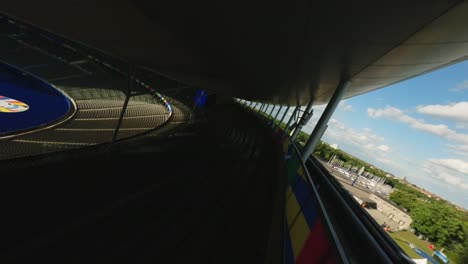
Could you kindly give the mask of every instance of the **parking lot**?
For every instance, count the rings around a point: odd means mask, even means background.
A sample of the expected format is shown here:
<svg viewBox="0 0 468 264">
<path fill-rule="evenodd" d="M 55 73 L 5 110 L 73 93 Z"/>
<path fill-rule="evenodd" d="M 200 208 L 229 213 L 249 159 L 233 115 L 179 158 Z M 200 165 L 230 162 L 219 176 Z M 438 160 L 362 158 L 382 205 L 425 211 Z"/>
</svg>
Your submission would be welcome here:
<svg viewBox="0 0 468 264">
<path fill-rule="evenodd" d="M 372 192 L 361 184 L 356 182 L 354 186 L 351 185 L 353 181 L 338 171 L 332 168 L 330 164 L 322 162 L 322 163 L 335 178 L 340 182 L 344 189 L 348 191 L 353 195 L 363 200 L 369 199 L 369 197 Z M 374 209 L 365 209 L 374 219 L 381 226 L 384 222 L 390 226 L 391 230 L 398 230 L 398 224 L 391 220 L 385 215 L 379 211 Z"/>
</svg>

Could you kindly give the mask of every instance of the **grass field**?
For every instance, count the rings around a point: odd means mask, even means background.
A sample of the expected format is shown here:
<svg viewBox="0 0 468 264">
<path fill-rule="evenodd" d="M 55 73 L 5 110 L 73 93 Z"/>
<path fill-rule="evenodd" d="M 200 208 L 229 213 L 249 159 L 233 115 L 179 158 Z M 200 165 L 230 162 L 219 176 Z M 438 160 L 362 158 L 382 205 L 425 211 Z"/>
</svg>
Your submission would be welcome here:
<svg viewBox="0 0 468 264">
<path fill-rule="evenodd" d="M 414 259 L 422 258 L 420 256 L 413 250 L 411 248 L 406 241 L 403 240 L 399 238 L 395 238 L 394 234 L 395 233 L 391 234 L 390 235 L 401 248 L 408 256 Z"/>
<path fill-rule="evenodd" d="M 400 231 L 402 232 L 398 232 L 390 233 L 390 235 L 403 250 L 409 257 L 414 258 L 421 258 L 408 244 L 408 243 L 412 243 L 418 248 L 426 253 L 431 256 L 433 252 L 427 247 L 431 244 L 423 240 L 418 239 L 418 237 L 412 233 L 410 232 L 404 231 Z M 455 263 L 451 257 L 450 260 L 449 264 L 453 264 Z M 450 252 L 444 251 L 445 255 L 446 254 Z M 438 248 L 436 245 L 436 249 Z"/>
</svg>

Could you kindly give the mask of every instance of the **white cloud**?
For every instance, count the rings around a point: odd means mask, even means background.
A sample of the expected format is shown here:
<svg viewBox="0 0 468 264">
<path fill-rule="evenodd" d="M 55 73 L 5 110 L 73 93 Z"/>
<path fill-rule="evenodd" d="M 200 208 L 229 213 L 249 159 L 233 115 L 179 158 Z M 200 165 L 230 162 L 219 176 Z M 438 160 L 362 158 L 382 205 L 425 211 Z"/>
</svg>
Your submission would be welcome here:
<svg viewBox="0 0 468 264">
<path fill-rule="evenodd" d="M 329 126 L 327 133 L 335 139 L 339 139 L 343 142 L 351 143 L 351 144 L 367 149 L 377 149 L 376 146 L 381 145 L 382 141 L 384 141 L 383 137 L 377 135 L 368 129 L 364 129 L 361 131 L 357 131 L 351 128 L 345 126 L 345 124 L 336 119 L 331 118 L 328 124 Z M 382 145 L 385 147 L 388 147 L 386 145 Z"/>
<path fill-rule="evenodd" d="M 394 168 L 400 168 L 400 166 L 394 161 L 388 158 L 384 157 L 377 157 L 376 160 L 381 163 L 384 164 L 388 165 Z"/>
<path fill-rule="evenodd" d="M 341 108 L 339 109 L 343 109 L 342 110 L 347 112 L 349 111 L 352 111 L 353 109 L 352 105 L 348 104 L 346 100 L 342 100 L 342 102 L 341 100 L 338 106 Z"/>
<path fill-rule="evenodd" d="M 373 118 L 386 118 L 398 121 L 407 124 L 416 129 L 431 133 L 431 134 L 453 141 L 464 144 L 468 144 L 468 134 L 459 133 L 451 129 L 446 125 L 442 124 L 431 124 L 427 123 L 423 120 L 418 120 L 406 114 L 401 110 L 397 108 L 388 106 L 384 109 L 378 109 L 368 108 L 367 111 L 368 115 Z"/>
<path fill-rule="evenodd" d="M 395 155 L 390 157 L 391 149 L 388 145 L 384 144 L 384 137 L 377 135 L 369 128 L 364 128 L 361 130 L 357 130 L 348 127 L 337 119 L 331 118 L 328 124 L 329 126 L 325 134 L 325 138 L 327 138 L 329 142 L 336 142 L 342 146 L 352 148 L 354 153 L 359 153 L 358 156 L 363 156 L 366 161 L 373 163 L 377 166 L 386 165 L 390 166 L 394 169 L 400 169 L 398 162 L 395 162 Z"/>
<path fill-rule="evenodd" d="M 463 82 L 457 84 L 454 88 L 448 89 L 451 91 L 460 91 L 468 89 L 468 80 L 466 80 L 462 81 Z"/>
<path fill-rule="evenodd" d="M 462 123 L 468 123 L 468 102 L 461 102 L 447 105 L 434 105 L 418 106 L 417 111 L 422 114 L 430 115 L 436 117 L 444 118 L 459 122 L 462 122 L 459 126 L 464 124 Z"/>
<path fill-rule="evenodd" d="M 343 123 L 336 119 L 332 118 L 329 122 L 327 131 L 325 137 L 332 142 L 337 143 L 345 148 L 353 148 L 351 154 L 355 153 L 362 157 L 367 161 L 383 169 L 400 177 L 407 176 L 411 179 L 415 180 L 416 184 L 424 186 L 432 190 L 439 190 L 433 186 L 439 185 L 463 191 L 468 190 L 468 183 L 465 179 L 466 175 L 464 172 L 468 163 L 461 160 L 441 159 L 434 159 L 423 161 L 415 161 L 406 156 L 402 156 L 388 144 L 386 144 L 384 137 L 376 134 L 369 128 L 362 128 L 362 130 L 356 130 L 348 127 Z M 376 118 L 389 118 L 409 124 L 414 128 L 426 131 L 432 131 L 433 127 L 437 128 L 442 127 L 441 131 L 430 132 L 457 138 L 457 133 L 444 131 L 448 127 L 428 124 L 421 120 L 416 119 L 407 115 L 399 109 L 394 108 L 380 110 L 372 109 L 367 110 L 370 116 Z M 450 145 L 460 151 L 468 150 L 468 143 L 466 144 L 456 144 Z"/>
<path fill-rule="evenodd" d="M 457 145 L 447 144 L 446 147 L 447 147 L 446 150 L 448 150 L 448 151 L 458 155 L 468 157 L 468 145 Z"/>
<path fill-rule="evenodd" d="M 460 160 L 454 159 L 428 159 L 423 165 L 423 170 L 427 173 L 429 177 L 442 181 L 459 189 L 468 190 L 467 174 L 468 172 L 468 162 Z"/>
<path fill-rule="evenodd" d="M 455 171 L 458 172 L 466 174 L 468 174 L 468 162 L 456 159 L 429 159 L 428 161 L 432 163 Z"/>
<path fill-rule="evenodd" d="M 468 123 L 458 123 L 458 121 L 455 125 L 456 128 L 459 129 L 467 129 L 468 127 Z"/>
<path fill-rule="evenodd" d="M 390 148 L 389 146 L 385 145 L 379 145 L 377 148 L 382 151 L 384 152 L 388 152 Z"/>
</svg>

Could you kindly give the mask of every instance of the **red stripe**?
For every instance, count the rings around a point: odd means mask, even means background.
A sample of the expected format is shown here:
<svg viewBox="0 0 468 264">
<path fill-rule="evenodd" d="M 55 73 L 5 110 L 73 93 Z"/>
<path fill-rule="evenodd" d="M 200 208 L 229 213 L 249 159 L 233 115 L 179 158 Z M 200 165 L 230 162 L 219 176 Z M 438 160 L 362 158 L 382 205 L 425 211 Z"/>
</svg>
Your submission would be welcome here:
<svg viewBox="0 0 468 264">
<path fill-rule="evenodd" d="M 329 243 L 320 218 L 312 228 L 301 252 L 297 258 L 295 263 L 298 264 L 323 263 L 335 263 Z"/>
</svg>

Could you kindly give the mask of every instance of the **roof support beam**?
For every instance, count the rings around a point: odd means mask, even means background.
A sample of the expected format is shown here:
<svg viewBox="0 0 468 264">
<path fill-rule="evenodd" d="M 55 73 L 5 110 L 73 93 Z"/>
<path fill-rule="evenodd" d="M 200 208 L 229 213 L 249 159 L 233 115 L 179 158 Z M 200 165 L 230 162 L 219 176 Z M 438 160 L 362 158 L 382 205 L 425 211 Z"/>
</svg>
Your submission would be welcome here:
<svg viewBox="0 0 468 264">
<path fill-rule="evenodd" d="M 277 118 L 280 112 L 283 107 L 283 105 L 280 105 L 280 107 L 276 113 L 273 119 L 273 123 L 272 126 L 274 127 L 276 123 Z"/>
<path fill-rule="evenodd" d="M 281 127 L 281 125 L 283 122 L 287 114 L 290 109 L 290 108 L 289 104 L 283 115 L 281 119 L 278 124 L 279 127 Z M 284 131 L 286 128 L 285 126 Z"/>
<path fill-rule="evenodd" d="M 126 98 L 119 117 L 117 126 L 115 129 L 112 139 L 112 143 L 116 142 L 118 135 L 118 133 L 122 123 L 131 95 L 134 84 L 134 77 L 135 69 L 134 65 L 130 64 L 129 67 L 128 73 L 128 77 L 127 81 L 128 81 L 126 94 Z"/>
<path fill-rule="evenodd" d="M 265 104 L 261 103 L 259 108 L 257 112 L 260 113 L 261 113 L 264 106 L 264 105 Z"/>
<path fill-rule="evenodd" d="M 292 137 L 291 135 L 291 139 L 293 142 L 301 130 L 303 126 L 307 124 L 307 123 L 310 119 L 313 113 L 311 110 L 313 104 L 313 100 L 310 100 L 306 108 L 301 116 L 297 122 Z"/>
<path fill-rule="evenodd" d="M 321 138 L 327 126 L 328 122 L 342 98 L 346 89 L 350 86 L 351 82 L 350 80 L 346 81 L 341 81 L 335 91 L 327 105 L 324 111 L 314 129 L 311 135 L 305 145 L 302 154 L 302 160 L 306 161 L 313 151 Z"/>
<path fill-rule="evenodd" d="M 294 120 L 296 114 L 300 108 L 300 105 L 297 105 L 292 114 L 286 126 L 285 127 L 284 131 L 289 134 L 289 132 L 288 131 L 292 121 Z"/>
<path fill-rule="evenodd" d="M 273 112 L 275 107 L 275 105 L 272 105 L 272 108 L 268 116 L 268 118 L 272 117 Z"/>
</svg>

